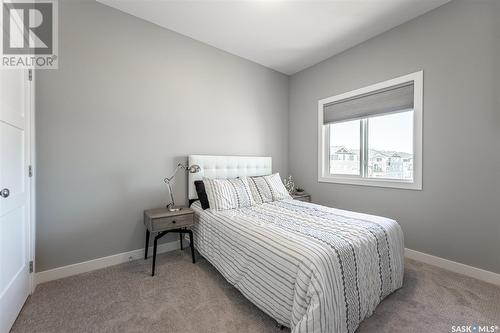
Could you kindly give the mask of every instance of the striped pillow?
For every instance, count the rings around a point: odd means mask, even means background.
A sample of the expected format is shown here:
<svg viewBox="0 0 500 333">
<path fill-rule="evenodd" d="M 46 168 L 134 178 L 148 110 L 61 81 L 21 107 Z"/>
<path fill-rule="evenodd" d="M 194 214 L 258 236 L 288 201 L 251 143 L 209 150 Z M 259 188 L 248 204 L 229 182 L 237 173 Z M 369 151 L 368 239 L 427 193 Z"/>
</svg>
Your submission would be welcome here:
<svg viewBox="0 0 500 333">
<path fill-rule="evenodd" d="M 217 210 L 223 210 L 239 208 L 251 206 L 255 204 L 254 200 L 251 193 L 247 178 L 225 179 L 212 179 L 204 178 L 203 181 L 208 199 L 210 209 Z"/>
<path fill-rule="evenodd" d="M 277 201 L 287 199 L 292 199 L 285 187 L 280 177 L 279 172 L 271 175 L 254 177 L 248 177 L 248 181 L 255 202 L 259 204 L 273 201 Z"/>
</svg>

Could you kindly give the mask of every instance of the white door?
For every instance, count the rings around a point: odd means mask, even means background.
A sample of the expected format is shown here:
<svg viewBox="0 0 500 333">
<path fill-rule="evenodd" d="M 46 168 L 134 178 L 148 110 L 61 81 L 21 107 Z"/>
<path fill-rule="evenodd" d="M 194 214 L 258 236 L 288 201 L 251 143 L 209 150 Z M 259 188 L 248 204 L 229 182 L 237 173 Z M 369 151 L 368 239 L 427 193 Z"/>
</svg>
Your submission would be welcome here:
<svg viewBox="0 0 500 333">
<path fill-rule="evenodd" d="M 0 333 L 8 332 L 15 320 L 30 292 L 30 271 L 29 267 L 30 257 L 30 181 L 28 172 L 30 157 L 30 127 L 31 83 L 28 76 L 28 70 L 16 69 L 5 69 L 0 71 Z"/>
</svg>

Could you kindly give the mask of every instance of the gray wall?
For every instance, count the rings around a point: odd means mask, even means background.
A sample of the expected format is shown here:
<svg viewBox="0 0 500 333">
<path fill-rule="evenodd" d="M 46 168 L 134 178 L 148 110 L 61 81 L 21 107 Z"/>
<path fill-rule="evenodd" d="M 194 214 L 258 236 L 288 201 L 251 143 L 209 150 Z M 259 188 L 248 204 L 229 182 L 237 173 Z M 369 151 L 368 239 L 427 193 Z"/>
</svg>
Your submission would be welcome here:
<svg viewBox="0 0 500 333">
<path fill-rule="evenodd" d="M 143 243 L 142 209 L 163 206 L 167 192 L 161 180 L 190 153 L 273 155 L 274 169 L 286 175 L 287 165 L 299 183 L 312 193 L 314 201 L 331 206 L 397 218 L 405 231 L 406 247 L 500 273 L 500 54 L 499 7 L 485 2 L 455 0 L 448 4 L 291 77 L 289 82 L 286 76 L 91 1 L 60 2 L 60 69 L 37 72 L 37 272 L 43 270 L 141 248 Z M 424 69 L 424 191 L 415 191 L 317 183 L 317 100 L 414 71 Z M 186 181 L 180 173 L 175 188 L 177 201 L 186 198 Z"/>
<path fill-rule="evenodd" d="M 289 169 L 299 183 L 311 192 L 314 202 L 336 207 L 387 216 L 398 220 L 404 230 L 406 247 L 452 260 L 500 273 L 500 31 L 499 26 L 500 8 L 492 2 L 455 0 L 435 10 L 299 73 L 290 78 L 290 114 Z M 321 183 L 317 182 L 317 103 L 320 99 L 412 72 L 424 69 L 424 128 L 423 157 L 423 191 L 416 191 Z"/>
<path fill-rule="evenodd" d="M 273 156 L 274 170 L 287 174 L 288 108 L 288 77 L 201 43 L 91 1 L 60 1 L 60 56 L 59 69 L 38 71 L 36 92 L 37 156 L 37 271 L 43 270 L 137 249 L 143 247 L 144 228 L 142 224 L 143 209 L 164 206 L 167 192 L 162 181 L 188 154 L 232 154 Z M 186 198 L 186 175 L 179 174 L 175 188 L 177 200 L 182 201 Z"/>
</svg>

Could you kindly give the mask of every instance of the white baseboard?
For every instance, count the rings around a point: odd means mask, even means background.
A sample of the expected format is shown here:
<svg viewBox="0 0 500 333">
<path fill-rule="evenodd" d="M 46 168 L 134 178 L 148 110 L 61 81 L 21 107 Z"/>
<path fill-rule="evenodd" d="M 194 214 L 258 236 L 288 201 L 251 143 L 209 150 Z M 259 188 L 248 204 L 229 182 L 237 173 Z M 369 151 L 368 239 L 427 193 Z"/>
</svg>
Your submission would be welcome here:
<svg viewBox="0 0 500 333">
<path fill-rule="evenodd" d="M 456 262 L 431 255 L 406 248 L 405 251 L 405 257 L 431 265 L 432 265 L 457 273 L 480 280 L 493 284 L 500 286 L 500 274 L 488 271 Z"/>
<path fill-rule="evenodd" d="M 144 258 L 144 248 L 131 251 L 122 253 L 62 267 L 36 273 L 35 276 L 35 286 L 42 283 L 63 278 L 127 262 L 133 260 Z M 406 248 L 405 251 L 405 257 L 442 268 L 447 270 L 500 286 L 500 274 L 484 270 L 449 260 Z M 158 245 L 157 253 L 163 253 L 179 249 L 180 245 L 179 240 Z M 153 250 L 151 246 L 148 253 L 152 254 Z M 185 244 L 188 245 L 187 239 Z"/>
<path fill-rule="evenodd" d="M 35 273 L 35 286 L 42 283 L 63 278 L 111 266 L 127 262 L 133 260 L 144 258 L 144 248 L 117 254 L 92 260 L 70 265 Z M 158 245 L 157 252 L 158 254 L 180 249 L 180 241 L 173 241 Z M 151 246 L 148 251 L 148 255 L 151 256 L 153 252 L 153 248 Z M 190 244 L 186 240 L 185 245 Z"/>
</svg>

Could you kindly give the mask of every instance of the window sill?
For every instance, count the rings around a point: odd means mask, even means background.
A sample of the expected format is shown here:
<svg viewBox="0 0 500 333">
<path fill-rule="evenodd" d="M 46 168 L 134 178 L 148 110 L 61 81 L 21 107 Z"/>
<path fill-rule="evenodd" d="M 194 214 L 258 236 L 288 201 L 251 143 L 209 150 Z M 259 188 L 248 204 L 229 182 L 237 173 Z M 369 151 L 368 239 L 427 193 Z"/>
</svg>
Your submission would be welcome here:
<svg viewBox="0 0 500 333">
<path fill-rule="evenodd" d="M 365 186 L 379 187 L 390 188 L 402 189 L 417 190 L 422 190 L 422 186 L 421 182 L 413 181 L 412 182 L 406 181 L 402 181 L 382 179 L 367 179 L 347 177 L 325 176 L 318 177 L 318 182 L 329 183 L 344 184 L 348 185 Z"/>
</svg>

